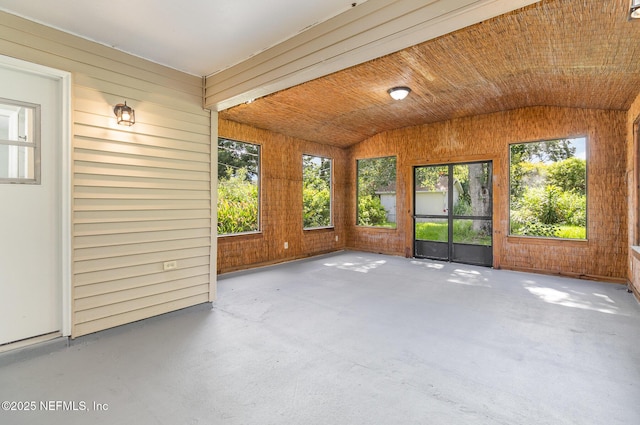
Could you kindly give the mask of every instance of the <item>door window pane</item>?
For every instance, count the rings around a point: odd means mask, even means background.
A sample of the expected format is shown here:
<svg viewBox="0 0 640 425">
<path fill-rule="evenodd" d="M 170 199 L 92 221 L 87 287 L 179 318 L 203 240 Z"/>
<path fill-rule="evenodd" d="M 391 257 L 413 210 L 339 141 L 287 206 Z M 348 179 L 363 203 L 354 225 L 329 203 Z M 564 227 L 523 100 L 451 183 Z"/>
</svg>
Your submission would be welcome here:
<svg viewBox="0 0 640 425">
<path fill-rule="evenodd" d="M 448 242 L 448 221 L 445 217 L 441 219 L 437 218 L 416 218 L 415 223 L 415 240 L 429 241 L 444 242 Z"/>
<path fill-rule="evenodd" d="M 453 216 L 488 217 L 492 215 L 492 207 L 491 184 L 490 180 L 491 172 L 491 164 L 487 162 L 480 163 L 458 164 L 453 167 L 454 180 L 453 191 Z"/>
<path fill-rule="evenodd" d="M 6 99 L 0 99 L 0 183 L 39 183 L 40 173 L 40 122 L 40 106 Z"/>
<path fill-rule="evenodd" d="M 415 169 L 415 215 L 448 215 L 448 166 L 426 166 L 424 167 L 419 167 Z"/>
<path fill-rule="evenodd" d="M 453 242 L 466 244 L 490 246 L 492 245 L 492 224 L 491 220 L 453 219 Z"/>
</svg>

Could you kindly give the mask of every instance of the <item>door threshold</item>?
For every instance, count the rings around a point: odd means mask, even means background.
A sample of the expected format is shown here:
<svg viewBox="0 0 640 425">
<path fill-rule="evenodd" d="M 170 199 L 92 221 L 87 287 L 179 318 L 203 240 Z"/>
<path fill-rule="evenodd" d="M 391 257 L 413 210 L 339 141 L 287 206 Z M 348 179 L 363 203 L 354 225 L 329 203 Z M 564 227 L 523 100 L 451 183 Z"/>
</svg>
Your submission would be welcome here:
<svg viewBox="0 0 640 425">
<path fill-rule="evenodd" d="M 36 344 L 40 344 L 54 339 L 59 338 L 63 335 L 58 331 L 54 332 L 20 340 L 0 345 L 0 353 L 4 353 L 9 351 L 16 350 L 31 346 Z"/>
</svg>

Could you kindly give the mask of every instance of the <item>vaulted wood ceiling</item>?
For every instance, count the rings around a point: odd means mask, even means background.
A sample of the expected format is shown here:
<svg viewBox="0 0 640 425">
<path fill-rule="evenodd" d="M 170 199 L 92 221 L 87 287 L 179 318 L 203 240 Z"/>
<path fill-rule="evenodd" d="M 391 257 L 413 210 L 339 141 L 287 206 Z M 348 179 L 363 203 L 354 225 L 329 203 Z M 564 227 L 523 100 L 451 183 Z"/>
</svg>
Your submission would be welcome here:
<svg viewBox="0 0 640 425">
<path fill-rule="evenodd" d="M 220 112 L 220 117 L 302 139 L 343 147 L 351 146 L 376 134 L 393 129 L 530 106 L 560 106 L 582 108 L 626 110 L 640 91 L 640 20 L 628 21 L 629 0 L 544 0 L 535 4 L 401 51 Z M 413 91 L 404 101 L 393 101 L 386 92 L 393 86 L 409 86 Z"/>
</svg>

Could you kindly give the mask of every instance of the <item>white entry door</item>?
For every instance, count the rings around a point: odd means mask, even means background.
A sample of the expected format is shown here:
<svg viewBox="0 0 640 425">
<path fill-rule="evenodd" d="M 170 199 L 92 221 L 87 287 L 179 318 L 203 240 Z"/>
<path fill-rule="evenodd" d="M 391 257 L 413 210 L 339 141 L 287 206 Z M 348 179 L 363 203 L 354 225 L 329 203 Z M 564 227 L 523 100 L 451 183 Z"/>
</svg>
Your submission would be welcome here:
<svg viewBox="0 0 640 425">
<path fill-rule="evenodd" d="M 62 142 L 62 93 L 60 80 L 6 66 L 0 62 L 0 345 L 47 334 L 55 334 L 62 331 L 63 312 L 62 299 L 62 218 L 62 166 L 61 162 Z M 39 146 L 32 145 L 40 132 Z"/>
</svg>

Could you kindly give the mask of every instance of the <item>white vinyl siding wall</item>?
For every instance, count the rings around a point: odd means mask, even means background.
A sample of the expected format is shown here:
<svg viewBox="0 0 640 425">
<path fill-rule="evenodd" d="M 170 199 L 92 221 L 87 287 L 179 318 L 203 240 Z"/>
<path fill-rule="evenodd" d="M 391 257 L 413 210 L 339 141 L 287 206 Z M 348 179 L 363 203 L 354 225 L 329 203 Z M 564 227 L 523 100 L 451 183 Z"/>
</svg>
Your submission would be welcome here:
<svg viewBox="0 0 640 425">
<path fill-rule="evenodd" d="M 71 72 L 73 117 L 72 132 L 72 336 L 75 337 L 208 301 L 215 288 L 215 259 L 213 252 L 211 182 L 211 130 L 210 113 L 202 108 L 202 79 L 176 71 L 83 39 L 0 12 L 0 54 Z M 117 126 L 112 106 L 125 100 L 136 112 L 136 124 L 131 127 Z M 165 261 L 178 261 L 176 270 L 162 271 Z"/>
</svg>

